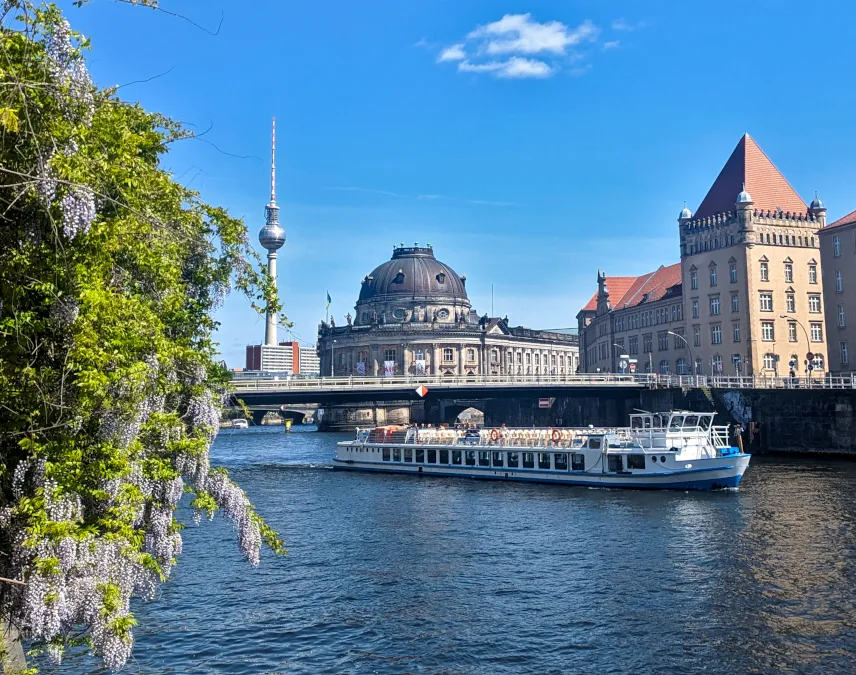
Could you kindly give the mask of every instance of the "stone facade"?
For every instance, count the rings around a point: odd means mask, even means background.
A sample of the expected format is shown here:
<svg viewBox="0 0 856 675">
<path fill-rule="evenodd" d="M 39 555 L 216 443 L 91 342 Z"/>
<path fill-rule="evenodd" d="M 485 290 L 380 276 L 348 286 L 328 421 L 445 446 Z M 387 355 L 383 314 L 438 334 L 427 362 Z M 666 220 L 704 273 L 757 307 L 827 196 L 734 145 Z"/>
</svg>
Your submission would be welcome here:
<svg viewBox="0 0 856 675">
<path fill-rule="evenodd" d="M 646 327 L 653 340 L 648 366 L 656 372 L 699 374 L 789 376 L 793 365 L 794 375 L 807 376 L 808 354 L 812 354 L 815 375 L 826 371 L 827 357 L 819 229 L 825 226 L 826 210 L 817 198 L 808 207 L 749 136 L 743 136 L 694 216 L 685 206 L 679 217 L 681 319 L 670 313 L 664 317 L 660 307 L 647 307 L 634 295 L 629 303 L 625 293 L 615 308 L 601 302 L 600 278 L 598 292 L 578 316 L 582 350 L 597 350 L 583 365 L 589 373 L 606 367 L 614 371 L 614 353 L 603 358 L 605 338 L 623 345 L 616 325 L 625 325 L 638 313 L 654 311 L 657 319 Z M 673 336 L 671 356 L 661 334 L 667 330 L 687 338 L 686 356 L 694 367 L 686 368 L 682 348 L 676 349 Z M 643 277 L 616 277 L 638 283 Z M 657 359 L 658 346 L 663 346 L 663 359 Z M 667 305 L 666 299 L 654 298 L 659 304 Z M 640 358 L 640 371 L 646 365 Z M 669 363 L 657 368 L 661 360 Z"/>
<path fill-rule="evenodd" d="M 574 335 L 509 326 L 507 319 L 480 317 L 471 307 L 465 290 L 466 278 L 460 277 L 448 266 L 436 260 L 432 248 L 415 246 L 394 248 L 392 260 L 381 265 L 363 279 L 361 293 L 355 308 L 357 320 L 347 317 L 345 327 L 323 322 L 319 328 L 318 345 L 322 376 L 352 376 L 447 375 L 451 376 L 572 374 L 576 372 L 579 364 L 578 338 Z"/>
<path fill-rule="evenodd" d="M 818 231 L 823 275 L 824 303 L 826 318 L 826 329 L 829 348 L 828 357 L 830 372 L 837 375 L 849 374 L 855 370 L 853 366 L 855 355 L 851 355 L 850 350 L 856 347 L 856 258 L 856 210 L 825 228 Z"/>
</svg>

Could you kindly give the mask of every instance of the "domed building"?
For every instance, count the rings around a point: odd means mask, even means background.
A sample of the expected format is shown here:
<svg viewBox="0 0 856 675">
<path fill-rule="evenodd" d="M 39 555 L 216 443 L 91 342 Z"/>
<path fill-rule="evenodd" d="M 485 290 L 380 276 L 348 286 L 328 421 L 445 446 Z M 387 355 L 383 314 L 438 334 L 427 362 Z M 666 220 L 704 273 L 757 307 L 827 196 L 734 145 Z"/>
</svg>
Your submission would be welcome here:
<svg viewBox="0 0 856 675">
<path fill-rule="evenodd" d="M 508 326 L 508 320 L 481 315 L 472 307 L 467 294 L 467 278 L 436 258 L 432 246 L 394 247 L 391 258 L 363 277 L 354 316 L 347 314 L 345 327 L 322 322 L 319 329 L 318 346 L 322 376 L 340 376 L 457 375 L 568 374 L 576 372 L 579 361 L 577 335 Z"/>
</svg>

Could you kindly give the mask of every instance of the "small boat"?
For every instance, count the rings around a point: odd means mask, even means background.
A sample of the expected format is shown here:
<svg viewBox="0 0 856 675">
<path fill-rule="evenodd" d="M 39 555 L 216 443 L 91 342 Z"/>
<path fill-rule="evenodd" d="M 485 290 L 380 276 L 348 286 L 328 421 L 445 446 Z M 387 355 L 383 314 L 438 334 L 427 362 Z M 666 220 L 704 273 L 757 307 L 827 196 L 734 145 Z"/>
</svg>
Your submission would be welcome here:
<svg viewBox="0 0 856 675">
<path fill-rule="evenodd" d="M 237 418 L 232 421 L 232 429 L 244 429 L 248 428 L 248 421 L 243 418 Z"/>
<path fill-rule="evenodd" d="M 486 428 L 470 430 L 397 426 L 358 428 L 355 439 L 338 443 L 333 469 L 579 485 L 592 487 L 702 490 L 736 488 L 749 464 L 750 456 L 728 442 L 728 427 L 713 425 L 715 413 L 670 411 L 663 413 L 642 413 L 630 415 L 630 427 L 598 428 Z"/>
</svg>

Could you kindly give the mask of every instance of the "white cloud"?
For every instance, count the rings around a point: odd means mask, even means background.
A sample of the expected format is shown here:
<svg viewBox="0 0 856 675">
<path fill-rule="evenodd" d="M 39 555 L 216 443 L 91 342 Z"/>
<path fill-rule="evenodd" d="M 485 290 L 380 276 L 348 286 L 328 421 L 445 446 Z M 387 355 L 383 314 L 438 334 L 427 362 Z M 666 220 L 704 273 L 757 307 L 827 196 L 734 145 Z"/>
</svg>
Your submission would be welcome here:
<svg viewBox="0 0 856 675">
<path fill-rule="evenodd" d="M 603 44 L 602 49 L 605 51 L 618 48 L 620 45 L 620 40 L 614 40 L 612 41 L 608 41 Z"/>
<path fill-rule="evenodd" d="M 437 57 L 437 63 L 458 62 L 457 71 L 468 73 L 488 73 L 497 78 L 517 79 L 530 78 L 547 78 L 559 71 L 563 65 L 569 65 L 582 59 L 583 55 L 574 49 L 584 43 L 596 41 L 600 29 L 587 19 L 573 29 L 558 21 L 539 23 L 528 14 L 507 14 L 497 21 L 478 26 L 460 42 L 444 48 Z M 537 59 L 528 57 L 538 54 L 542 57 Z"/>
<path fill-rule="evenodd" d="M 444 49 L 439 55 L 437 59 L 438 62 L 455 61 L 462 61 L 467 58 L 463 43 L 458 43 Z"/>
<path fill-rule="evenodd" d="M 643 20 L 635 23 L 629 22 L 623 17 L 613 21 L 611 25 L 613 30 L 620 31 L 626 31 L 628 32 L 637 30 L 643 28 L 646 24 Z"/>
<path fill-rule="evenodd" d="M 466 37 L 473 40 L 484 40 L 482 47 L 489 55 L 512 53 L 534 54 L 547 52 L 559 55 L 564 54 L 567 48 L 596 38 L 598 30 L 589 20 L 584 22 L 574 29 L 569 29 L 567 25 L 557 21 L 542 23 L 532 20 L 531 14 L 506 14 L 498 21 L 478 27 Z"/>
</svg>

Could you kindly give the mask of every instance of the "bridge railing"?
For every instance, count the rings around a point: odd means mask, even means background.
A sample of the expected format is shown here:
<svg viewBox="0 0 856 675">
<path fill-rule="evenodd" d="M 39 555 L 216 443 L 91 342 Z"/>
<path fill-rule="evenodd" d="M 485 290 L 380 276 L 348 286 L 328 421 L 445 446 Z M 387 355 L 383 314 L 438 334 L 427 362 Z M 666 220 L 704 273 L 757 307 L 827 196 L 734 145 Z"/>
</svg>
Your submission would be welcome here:
<svg viewBox="0 0 856 675">
<path fill-rule="evenodd" d="M 659 375 L 647 374 L 644 382 L 652 385 L 668 387 L 703 387 L 733 389 L 749 388 L 760 389 L 856 389 L 856 375 L 837 376 L 821 375 L 813 377 L 793 377 L 741 376 L 696 375 L 698 376 Z"/>
<path fill-rule="evenodd" d="M 531 387 L 535 385 L 579 385 L 586 386 L 612 385 L 636 387 L 643 383 L 656 380 L 657 376 L 651 375 L 640 376 L 602 373 L 559 375 L 514 375 L 456 376 L 420 376 L 414 375 L 386 377 L 332 377 L 276 379 L 235 379 L 231 384 L 236 391 L 257 390 L 329 390 L 383 388 L 398 389 L 423 385 L 427 387 L 470 386 L 518 386 Z"/>
</svg>

